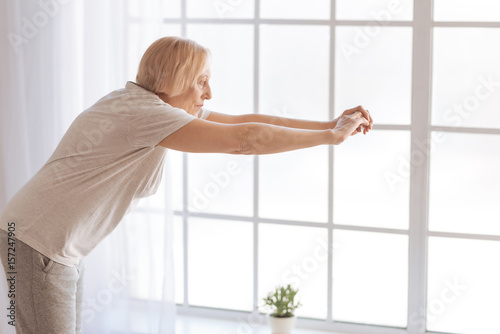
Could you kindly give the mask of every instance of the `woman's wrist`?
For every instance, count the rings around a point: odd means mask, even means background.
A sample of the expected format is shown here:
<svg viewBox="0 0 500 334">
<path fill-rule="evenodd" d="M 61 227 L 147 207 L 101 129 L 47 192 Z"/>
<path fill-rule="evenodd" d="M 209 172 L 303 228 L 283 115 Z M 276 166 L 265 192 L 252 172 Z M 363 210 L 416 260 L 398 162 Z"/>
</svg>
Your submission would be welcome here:
<svg viewBox="0 0 500 334">
<path fill-rule="evenodd" d="M 336 121 L 334 120 L 332 121 L 323 121 L 317 122 L 318 124 L 316 127 L 316 129 L 326 130 L 333 129 L 336 125 Z"/>
<path fill-rule="evenodd" d="M 342 141 L 341 134 L 333 129 L 328 129 L 324 131 L 327 133 L 327 144 L 330 145 L 337 145 L 341 143 Z"/>
<path fill-rule="evenodd" d="M 335 128 L 337 123 L 337 119 L 335 119 L 333 120 L 328 122 L 329 129 L 333 129 Z"/>
</svg>

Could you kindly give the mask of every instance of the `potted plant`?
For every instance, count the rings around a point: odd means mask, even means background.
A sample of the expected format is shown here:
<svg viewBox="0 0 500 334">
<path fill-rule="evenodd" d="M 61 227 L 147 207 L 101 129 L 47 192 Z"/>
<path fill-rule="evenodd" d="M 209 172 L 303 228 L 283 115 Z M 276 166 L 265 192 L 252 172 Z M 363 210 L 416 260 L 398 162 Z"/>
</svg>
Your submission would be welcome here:
<svg viewBox="0 0 500 334">
<path fill-rule="evenodd" d="M 295 302 L 295 297 L 298 292 L 298 289 L 293 289 L 289 283 L 286 287 L 277 287 L 274 291 L 270 292 L 264 300 L 266 306 L 272 310 L 273 312 L 269 314 L 269 320 L 272 331 L 273 334 L 290 334 L 292 329 L 294 326 L 296 318 L 293 313 L 301 305 L 299 301 Z"/>
</svg>

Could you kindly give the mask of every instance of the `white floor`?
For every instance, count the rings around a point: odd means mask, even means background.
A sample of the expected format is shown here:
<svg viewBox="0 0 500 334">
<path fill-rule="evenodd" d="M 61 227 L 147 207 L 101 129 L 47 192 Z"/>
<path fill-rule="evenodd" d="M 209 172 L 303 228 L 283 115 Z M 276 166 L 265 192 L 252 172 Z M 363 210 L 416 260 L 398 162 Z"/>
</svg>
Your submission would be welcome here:
<svg viewBox="0 0 500 334">
<path fill-rule="evenodd" d="M 197 317 L 182 315 L 177 314 L 176 330 L 176 334 L 272 334 L 269 325 L 265 324 L 258 324 L 226 320 Z M 295 328 L 292 332 L 292 334 L 335 334 L 332 332 L 319 331 L 308 329 Z"/>
</svg>

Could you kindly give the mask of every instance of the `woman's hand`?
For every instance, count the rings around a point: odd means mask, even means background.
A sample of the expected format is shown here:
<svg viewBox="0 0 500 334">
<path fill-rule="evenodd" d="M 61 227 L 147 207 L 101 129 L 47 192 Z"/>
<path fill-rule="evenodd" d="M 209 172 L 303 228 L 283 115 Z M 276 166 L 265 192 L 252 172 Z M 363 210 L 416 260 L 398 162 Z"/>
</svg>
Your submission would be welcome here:
<svg viewBox="0 0 500 334">
<path fill-rule="evenodd" d="M 363 131 L 364 134 L 368 133 L 372 128 L 373 124 L 373 120 L 368 110 L 365 110 L 362 106 L 358 106 L 358 107 L 346 110 L 342 113 L 342 115 L 335 119 L 331 122 L 331 129 L 334 129 L 337 125 L 338 122 L 343 116 L 350 115 L 356 112 L 361 112 L 363 117 L 369 121 L 369 125 L 367 126 L 360 126 L 350 135 L 353 135 Z"/>
<path fill-rule="evenodd" d="M 335 140 L 333 144 L 337 145 L 341 143 L 346 140 L 349 136 L 354 135 L 362 131 L 366 134 L 371 128 L 373 123 L 372 119 L 369 113 L 360 106 L 359 107 L 347 110 L 338 118 L 335 121 L 335 126 L 332 130 Z"/>
</svg>

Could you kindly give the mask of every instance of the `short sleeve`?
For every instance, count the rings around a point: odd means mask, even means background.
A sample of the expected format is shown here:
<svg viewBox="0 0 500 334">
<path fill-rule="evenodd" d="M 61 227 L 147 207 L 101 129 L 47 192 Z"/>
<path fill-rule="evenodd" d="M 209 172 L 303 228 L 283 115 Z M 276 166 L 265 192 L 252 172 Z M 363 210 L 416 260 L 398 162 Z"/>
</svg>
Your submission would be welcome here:
<svg viewBox="0 0 500 334">
<path fill-rule="evenodd" d="M 203 108 L 202 107 L 198 113 L 197 117 L 203 119 L 207 119 L 207 118 L 211 112 L 212 111 Z"/>
<path fill-rule="evenodd" d="M 185 111 L 181 109 L 172 107 L 168 105 L 162 105 L 147 111 L 142 112 L 139 116 L 135 117 L 131 124 L 129 124 L 129 139 L 134 147 L 154 147 L 165 138 L 196 118 Z"/>
</svg>

